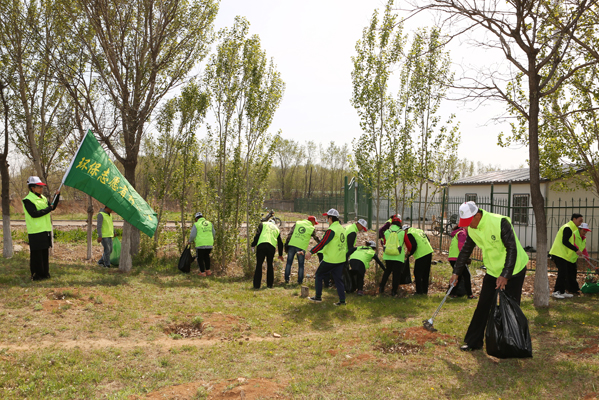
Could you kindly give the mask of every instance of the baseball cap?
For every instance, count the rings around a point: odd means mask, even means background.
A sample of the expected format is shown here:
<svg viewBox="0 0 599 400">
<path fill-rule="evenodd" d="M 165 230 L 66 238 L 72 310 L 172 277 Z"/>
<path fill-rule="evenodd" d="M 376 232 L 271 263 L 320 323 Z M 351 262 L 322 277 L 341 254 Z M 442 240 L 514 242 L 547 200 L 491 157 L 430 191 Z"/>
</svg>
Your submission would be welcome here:
<svg viewBox="0 0 599 400">
<path fill-rule="evenodd" d="M 360 219 L 356 222 L 362 226 L 364 231 L 367 231 L 367 227 L 368 225 L 367 221 L 363 219 Z"/>
<path fill-rule="evenodd" d="M 459 227 L 465 227 L 469 226 L 472 220 L 478 211 L 478 207 L 476 205 L 473 201 L 469 201 L 462 204 L 459 208 L 459 214 L 460 218 L 459 223 Z"/>
<path fill-rule="evenodd" d="M 317 225 L 318 223 L 316 220 L 315 216 L 309 216 L 308 219 L 308 221 L 310 221 L 314 223 L 314 225 Z"/>
<path fill-rule="evenodd" d="M 27 185 L 37 185 L 46 186 L 46 184 L 42 182 L 38 176 L 30 176 L 27 180 Z"/>
<path fill-rule="evenodd" d="M 392 218 L 392 222 L 398 222 L 400 225 L 402 222 L 401 217 L 398 215 L 394 215 Z"/>
<path fill-rule="evenodd" d="M 405 230 L 409 229 L 409 225 L 407 224 L 406 224 L 402 226 L 402 229 Z"/>
<path fill-rule="evenodd" d="M 196 220 L 198 218 L 204 217 L 203 216 L 202 212 L 197 212 L 195 215 Z"/>
<path fill-rule="evenodd" d="M 366 245 L 372 248 L 376 248 L 376 243 L 373 241 L 368 241 L 367 240 Z"/>
<path fill-rule="evenodd" d="M 325 213 L 323 213 L 323 216 L 332 216 L 339 217 L 340 214 L 339 213 L 337 210 L 332 208 Z"/>
<path fill-rule="evenodd" d="M 588 225 L 587 223 L 583 223 L 577 227 L 581 230 L 589 231 L 590 232 L 591 230 Z"/>
</svg>

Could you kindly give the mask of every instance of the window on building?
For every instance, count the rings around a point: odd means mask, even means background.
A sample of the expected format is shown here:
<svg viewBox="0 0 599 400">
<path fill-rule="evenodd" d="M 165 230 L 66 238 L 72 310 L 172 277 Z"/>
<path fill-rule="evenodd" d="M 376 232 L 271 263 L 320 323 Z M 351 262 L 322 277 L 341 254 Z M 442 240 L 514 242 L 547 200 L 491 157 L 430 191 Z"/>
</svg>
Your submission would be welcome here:
<svg viewBox="0 0 599 400">
<path fill-rule="evenodd" d="M 529 199 L 530 195 L 526 194 L 513 194 L 512 219 L 513 225 L 528 225 L 529 205 Z"/>
<path fill-rule="evenodd" d="M 470 201 L 477 202 L 477 194 L 475 193 L 467 193 L 465 196 L 465 200 L 466 202 Z"/>
</svg>

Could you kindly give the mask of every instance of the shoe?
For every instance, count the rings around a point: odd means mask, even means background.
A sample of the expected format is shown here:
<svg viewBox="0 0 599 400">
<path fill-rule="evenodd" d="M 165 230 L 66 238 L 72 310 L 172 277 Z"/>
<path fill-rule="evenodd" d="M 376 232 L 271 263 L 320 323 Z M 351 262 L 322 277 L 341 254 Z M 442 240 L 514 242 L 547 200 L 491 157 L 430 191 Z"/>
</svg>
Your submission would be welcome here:
<svg viewBox="0 0 599 400">
<path fill-rule="evenodd" d="M 322 298 L 313 297 L 309 297 L 308 299 L 314 302 L 322 302 Z"/>
<path fill-rule="evenodd" d="M 570 298 L 574 297 L 574 295 L 569 293 L 564 293 L 561 295 L 565 298 Z"/>
<path fill-rule="evenodd" d="M 363 296 L 364 294 L 365 293 L 361 290 L 358 290 L 357 292 L 357 296 Z"/>
<path fill-rule="evenodd" d="M 285 280 L 285 283 L 286 285 L 289 284 L 289 280 Z"/>
<path fill-rule="evenodd" d="M 553 297 L 557 299 L 563 299 L 566 297 L 558 291 L 557 291 L 553 293 L 552 296 Z"/>
<path fill-rule="evenodd" d="M 466 297 L 470 300 L 476 299 L 478 297 L 474 295 L 471 295 Z"/>
<path fill-rule="evenodd" d="M 204 277 L 206 276 L 206 273 L 204 272 L 198 272 L 198 275 Z"/>
<path fill-rule="evenodd" d="M 339 302 L 333 304 L 336 306 L 344 306 L 348 304 L 344 301 L 343 302 Z"/>
<path fill-rule="evenodd" d="M 207 276 L 211 276 L 212 275 L 212 271 L 210 270 L 206 270 L 206 274 Z"/>
<path fill-rule="evenodd" d="M 479 348 L 471 347 L 468 345 L 462 345 L 460 348 L 461 351 L 473 351 L 481 349 Z"/>
</svg>

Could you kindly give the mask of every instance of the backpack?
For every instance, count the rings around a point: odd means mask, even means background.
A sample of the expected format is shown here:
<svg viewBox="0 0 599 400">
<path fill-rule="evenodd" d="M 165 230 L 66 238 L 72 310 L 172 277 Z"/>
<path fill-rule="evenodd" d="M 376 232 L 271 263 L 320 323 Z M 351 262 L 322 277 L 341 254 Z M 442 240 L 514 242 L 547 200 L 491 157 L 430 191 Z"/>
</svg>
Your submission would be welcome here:
<svg viewBox="0 0 599 400">
<path fill-rule="evenodd" d="M 400 255 L 400 252 L 398 248 L 400 247 L 399 239 L 399 235 L 398 234 L 399 230 L 391 230 L 390 228 L 389 232 L 390 232 L 386 240 L 385 254 L 392 256 L 396 256 Z"/>
</svg>

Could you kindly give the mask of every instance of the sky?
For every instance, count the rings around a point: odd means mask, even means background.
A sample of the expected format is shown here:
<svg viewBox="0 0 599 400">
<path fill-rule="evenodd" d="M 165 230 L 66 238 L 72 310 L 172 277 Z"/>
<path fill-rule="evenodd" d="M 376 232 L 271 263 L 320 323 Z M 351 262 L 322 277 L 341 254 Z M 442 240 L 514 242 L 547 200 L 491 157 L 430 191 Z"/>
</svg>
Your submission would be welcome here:
<svg viewBox="0 0 599 400">
<path fill-rule="evenodd" d="M 300 3 L 287 0 L 221 0 L 219 12 L 215 22 L 216 30 L 232 26 L 236 15 L 245 16 L 250 22 L 250 34 L 258 34 L 268 57 L 273 59 L 286 86 L 282 102 L 274 117 L 271 132 L 281 131 L 284 138 L 302 142 L 310 140 L 327 145 L 331 140 L 338 144 L 351 142 L 361 134 L 357 113 L 350 103 L 352 87 L 351 76 L 352 67 L 351 58 L 355 53 L 355 43 L 361 38 L 363 28 L 367 26 L 375 8 L 384 9 L 385 2 L 380 0 L 304 0 Z M 528 157 L 528 148 L 522 146 L 508 149 L 497 146 L 497 137 L 500 132 L 509 133 L 510 129 L 507 123 L 497 123 L 492 119 L 503 114 L 505 107 L 499 103 L 480 105 L 473 103 L 463 104 L 452 100 L 443 106 L 443 115 L 454 113 L 460 123 L 461 139 L 458 156 L 472 161 L 501 166 L 504 170 L 525 165 Z M 455 43 L 450 49 L 456 74 L 462 64 L 474 64 L 493 61 L 494 54 L 481 54 L 481 50 L 471 48 L 464 44 Z M 416 26 L 433 26 L 433 16 L 424 16 L 407 26 L 405 33 Z"/>
</svg>

